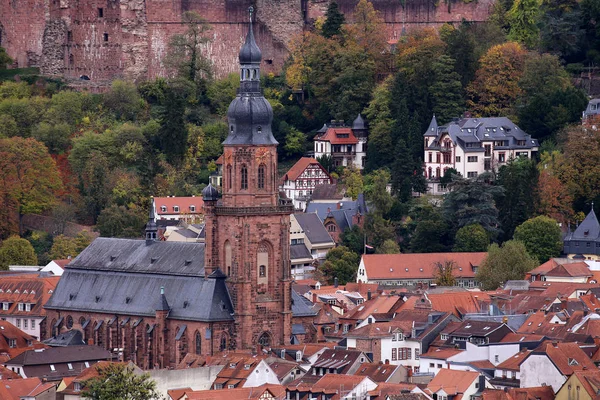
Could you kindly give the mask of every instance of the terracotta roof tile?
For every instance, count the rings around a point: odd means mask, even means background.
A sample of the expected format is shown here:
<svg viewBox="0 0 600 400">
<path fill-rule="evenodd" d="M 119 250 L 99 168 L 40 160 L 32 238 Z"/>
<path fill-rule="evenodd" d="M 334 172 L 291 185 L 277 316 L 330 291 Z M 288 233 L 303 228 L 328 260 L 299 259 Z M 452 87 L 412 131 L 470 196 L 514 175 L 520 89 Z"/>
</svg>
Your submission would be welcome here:
<svg viewBox="0 0 600 400">
<path fill-rule="evenodd" d="M 294 181 L 305 171 L 308 166 L 313 165 L 318 166 L 322 171 L 324 173 L 328 176 L 331 184 L 331 178 L 328 173 L 321 165 L 317 160 L 311 157 L 302 157 L 292 166 L 282 178 L 282 181 L 289 180 Z"/>
<path fill-rule="evenodd" d="M 0 381 L 0 399 L 5 400 L 18 400 L 22 397 L 28 396 L 29 394 L 33 392 L 39 387 L 43 385 L 40 378 L 34 377 L 35 378 L 18 379 L 16 380 Z"/>
<path fill-rule="evenodd" d="M 532 352 L 535 354 L 546 354 L 563 375 L 570 376 L 574 371 L 588 369 L 596 369 L 595 365 L 592 361 L 581 349 L 577 343 L 552 343 L 547 341 L 545 342 Z"/>
<path fill-rule="evenodd" d="M 335 127 L 329 127 L 325 133 L 321 135 L 315 136 L 314 141 L 327 141 L 333 144 L 357 144 L 358 140 L 355 136 L 351 128 Z"/>
<path fill-rule="evenodd" d="M 408 390 L 412 391 L 418 387 L 416 384 L 408 383 L 386 383 L 382 382 L 378 384 L 377 388 L 373 390 L 368 392 L 369 396 L 384 399 L 391 395 L 396 395 L 400 393 L 404 390 Z"/>
<path fill-rule="evenodd" d="M 200 197 L 154 197 L 155 211 L 158 219 L 163 215 L 180 214 L 196 214 L 201 215 L 203 212 L 203 199 Z M 173 210 L 175 206 L 179 206 L 179 211 L 177 212 Z M 162 206 L 166 206 L 166 211 L 162 211 Z M 196 207 L 194 211 L 189 208 L 192 206 Z"/>
<path fill-rule="evenodd" d="M 369 280 L 429 279 L 435 277 L 435 266 L 437 262 L 454 261 L 458 264 L 453 274 L 457 277 L 473 278 L 475 274 L 473 267 L 479 266 L 487 255 L 487 252 L 475 252 L 473 253 L 422 253 L 390 254 L 377 254 L 363 255 L 362 260 L 365 267 L 367 276 Z"/>
<path fill-rule="evenodd" d="M 38 273 L 21 273 L 17 274 L 9 272 L 0 273 L 0 303 L 6 302 L 10 303 L 8 311 L 0 307 L 0 316 L 45 316 L 46 312 L 43 306 L 47 303 L 56 287 L 60 278 L 59 276 L 48 276 Z M 19 303 L 27 303 L 31 304 L 31 311 L 19 311 L 18 307 Z"/>
<path fill-rule="evenodd" d="M 397 365 L 386 364 L 368 363 L 362 363 L 354 374 L 354 375 L 363 376 L 367 376 L 376 382 L 386 382 L 390 377 L 395 372 L 398 367 Z"/>
<path fill-rule="evenodd" d="M 188 387 L 189 388 L 185 388 L 168 390 L 167 393 L 171 400 L 179 400 L 184 396 L 186 392 L 190 392 L 193 390 L 192 389 Z"/>
<path fill-rule="evenodd" d="M 503 362 L 497 365 L 496 368 L 500 370 L 504 370 L 519 371 L 521 363 L 526 359 L 531 352 L 531 350 L 524 350 L 510 357 Z"/>
<path fill-rule="evenodd" d="M 463 352 L 464 350 L 449 348 L 436 348 L 430 347 L 428 352 L 421 354 L 420 358 L 429 358 L 443 360 L 447 360 L 447 359 Z"/>
<path fill-rule="evenodd" d="M 186 392 L 187 400 L 238 400 L 259 399 L 268 390 L 275 399 L 284 399 L 286 394 L 285 388 L 280 385 L 263 385 L 259 387 L 213 390 L 190 391 Z"/>
<path fill-rule="evenodd" d="M 454 395 L 463 394 L 469 387 L 479 376 L 479 372 L 453 370 L 449 369 L 441 369 L 427 386 L 427 388 L 431 393 L 435 393 L 441 389 L 443 389 L 446 394 L 451 396 Z"/>
</svg>

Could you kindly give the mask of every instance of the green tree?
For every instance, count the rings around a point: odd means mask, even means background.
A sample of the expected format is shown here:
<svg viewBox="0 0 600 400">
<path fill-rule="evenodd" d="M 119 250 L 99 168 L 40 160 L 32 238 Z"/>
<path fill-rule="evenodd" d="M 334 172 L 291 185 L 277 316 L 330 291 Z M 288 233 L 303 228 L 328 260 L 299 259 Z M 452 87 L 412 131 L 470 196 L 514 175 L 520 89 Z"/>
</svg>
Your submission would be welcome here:
<svg viewBox="0 0 600 400">
<path fill-rule="evenodd" d="M 217 79 L 210 82 L 207 89 L 207 95 L 210 102 L 212 111 L 221 116 L 225 116 L 231 102 L 236 96 L 240 83 L 240 79 L 239 74 L 233 73 L 222 79 Z"/>
<path fill-rule="evenodd" d="M 326 19 L 321 29 L 321 33 L 324 37 L 329 38 L 340 35 L 342 31 L 341 30 L 345 22 L 344 14 L 340 12 L 337 2 L 333 1 L 329 3 L 329 5 L 326 14 Z"/>
<path fill-rule="evenodd" d="M 329 251 L 326 256 L 325 262 L 320 268 L 325 278 L 329 284 L 333 284 L 335 278 L 338 279 L 339 284 L 344 284 L 355 280 L 358 267 L 360 260 L 360 256 L 343 245 Z"/>
<path fill-rule="evenodd" d="M 111 110 L 117 119 L 135 121 L 145 106 L 143 99 L 141 98 L 135 85 L 132 83 L 119 80 L 116 80 L 112 82 L 110 90 L 103 94 L 103 103 L 107 109 Z"/>
<path fill-rule="evenodd" d="M 54 125 L 52 125 L 46 122 L 42 122 L 33 128 L 32 133 L 33 138 L 43 143 L 47 147 L 50 154 L 62 154 L 66 152 L 71 145 L 71 137 L 72 129 L 67 123 L 61 123 Z"/>
<path fill-rule="evenodd" d="M 432 109 L 438 120 L 442 124 L 450 121 L 454 118 L 462 115 L 465 107 L 465 102 L 463 96 L 463 90 L 459 75 L 454 69 L 455 60 L 446 55 L 441 55 L 437 60 L 433 62 L 432 70 L 435 79 L 429 89 L 433 105 Z"/>
<path fill-rule="evenodd" d="M 490 178 L 487 174 L 483 174 L 474 179 L 457 179 L 451 185 L 453 190 L 445 195 L 443 206 L 445 216 L 448 221 L 452 221 L 456 228 L 460 228 L 467 225 L 478 224 L 482 226 L 488 233 L 493 241 L 500 233 L 500 223 L 498 213 L 494 199 L 503 193 L 502 187 L 494 186 L 486 181 Z"/>
<path fill-rule="evenodd" d="M 417 223 L 415 231 L 410 241 L 411 249 L 413 253 L 424 253 L 443 252 L 447 251 L 447 237 L 449 232 L 447 224 L 442 220 L 433 220 L 427 219 Z"/>
<path fill-rule="evenodd" d="M 539 175 L 536 163 L 531 159 L 524 157 L 519 157 L 511 160 L 499 169 L 497 183 L 504 188 L 502 195 L 496 197 L 496 203 L 497 205 L 504 238 L 507 239 L 511 238 L 516 227 L 534 215 L 538 203 L 536 189 Z"/>
<path fill-rule="evenodd" d="M 365 247 L 365 234 L 363 229 L 359 225 L 355 224 L 351 228 L 345 229 L 341 236 L 341 244 L 357 254 L 363 254 Z"/>
<path fill-rule="evenodd" d="M 363 178 L 359 170 L 353 166 L 347 166 L 343 171 L 342 177 L 342 181 L 346 188 L 346 195 L 350 197 L 354 200 L 356 200 L 359 194 L 363 192 Z"/>
<path fill-rule="evenodd" d="M 132 400 L 144 400 L 159 399 L 162 397 L 156 389 L 156 382 L 152 380 L 148 373 L 137 374 L 132 367 L 126 365 L 114 363 L 104 363 L 95 365 L 99 375 L 83 382 L 83 394 L 87 399 L 94 400 L 111 400 L 115 399 Z"/>
<path fill-rule="evenodd" d="M 86 231 L 82 231 L 78 233 L 74 239 L 75 243 L 75 250 L 77 255 L 90 245 L 93 239 L 91 235 L 87 232 Z"/>
<path fill-rule="evenodd" d="M 456 285 L 456 278 L 454 275 L 454 271 L 457 267 L 456 262 L 452 260 L 448 260 L 443 262 L 436 262 L 434 266 L 435 276 L 435 281 L 436 285 L 441 286 L 447 286 L 451 287 Z"/>
<path fill-rule="evenodd" d="M 56 195 L 61 188 L 62 184 L 55 162 L 49 155 L 46 147 L 42 144 L 33 139 L 25 139 L 18 137 L 0 139 L 0 189 L 0 202 L 5 201 L 9 203 L 0 206 L 14 207 L 13 211 L 18 215 L 19 227 L 19 232 L 22 236 L 24 231 L 23 222 L 23 215 L 28 214 L 39 213 L 51 209 L 56 202 Z"/>
<path fill-rule="evenodd" d="M 212 27 L 197 12 L 191 11 L 185 11 L 182 16 L 182 23 L 188 30 L 183 34 L 177 34 L 172 36 L 169 44 L 169 51 L 164 63 L 177 72 L 179 77 L 186 79 L 197 84 L 204 80 L 212 76 L 210 61 L 202 54 L 202 47 L 211 40 L 206 34 Z"/>
<path fill-rule="evenodd" d="M 539 41 L 539 32 L 538 23 L 540 15 L 541 0 L 514 0 L 513 4 L 507 15 L 510 26 L 510 29 L 508 37 L 510 40 L 522 43 L 529 48 L 533 48 Z"/>
<path fill-rule="evenodd" d="M 98 217 L 96 228 L 102 237 L 138 238 L 142 236 L 143 228 L 146 222 L 145 213 L 137 209 L 130 209 L 124 206 L 111 205 L 102 211 Z"/>
<path fill-rule="evenodd" d="M 8 64 L 12 64 L 13 61 L 8 55 L 3 47 L 0 47 L 0 70 L 2 70 L 6 69 Z"/>
<path fill-rule="evenodd" d="M 301 132 L 294 128 L 291 128 L 289 133 L 286 135 L 284 147 L 285 151 L 287 157 L 291 157 L 300 155 L 304 154 L 306 146 L 306 136 Z"/>
<path fill-rule="evenodd" d="M 365 217 L 364 231 L 365 230 L 367 244 L 377 248 L 383 245 L 386 240 L 391 240 L 396 241 L 395 226 L 390 220 L 384 218 L 383 216 L 376 212 L 370 212 Z"/>
<path fill-rule="evenodd" d="M 486 251 L 490 243 L 488 232 L 479 224 L 471 224 L 462 227 L 457 232 L 455 236 L 455 243 L 453 249 L 454 252 L 481 252 Z"/>
<path fill-rule="evenodd" d="M 400 252 L 400 248 L 398 244 L 395 240 L 390 239 L 386 239 L 376 250 L 377 255 L 378 254 L 399 254 Z"/>
<path fill-rule="evenodd" d="M 388 187 L 391 177 L 390 172 L 384 169 L 380 169 L 368 174 L 365 178 L 364 190 L 366 198 L 373 207 L 374 211 L 379 213 L 382 215 L 388 215 L 393 203 L 393 198 L 388 191 Z"/>
<path fill-rule="evenodd" d="M 523 243 L 515 240 L 510 240 L 503 243 L 501 247 L 497 244 L 493 243 L 488 249 L 488 255 L 479 268 L 476 275 L 476 279 L 482 284 L 484 290 L 495 290 L 508 280 L 520 280 L 524 279 L 526 273 L 534 268 L 538 265 L 537 260 L 529 255 Z"/>
<path fill-rule="evenodd" d="M 514 239 L 522 242 L 530 255 L 536 258 L 539 263 L 543 263 L 549 260 L 550 258 L 560 256 L 562 249 L 562 237 L 561 230 L 556 220 L 545 216 L 537 216 L 526 221 L 517 227 L 514 234 Z"/>
<path fill-rule="evenodd" d="M 372 171 L 392 164 L 395 155 L 393 142 L 392 129 L 395 121 L 392 117 L 391 112 L 392 95 L 391 90 L 394 78 L 390 75 L 382 83 L 375 87 L 372 98 L 364 112 L 369 122 L 369 141 L 367 162 L 365 167 L 366 171 Z"/>
<path fill-rule="evenodd" d="M 49 257 L 54 260 L 57 259 L 66 259 L 69 257 L 74 257 L 78 254 L 76 249 L 76 245 L 74 239 L 63 235 L 59 235 L 54 238 L 52 247 L 49 252 Z"/>
<path fill-rule="evenodd" d="M 9 265 L 37 265 L 38 261 L 35 251 L 30 242 L 17 236 L 11 236 L 11 237 L 3 241 L 0 247 L 0 269 L 4 270 L 8 270 Z"/>
</svg>

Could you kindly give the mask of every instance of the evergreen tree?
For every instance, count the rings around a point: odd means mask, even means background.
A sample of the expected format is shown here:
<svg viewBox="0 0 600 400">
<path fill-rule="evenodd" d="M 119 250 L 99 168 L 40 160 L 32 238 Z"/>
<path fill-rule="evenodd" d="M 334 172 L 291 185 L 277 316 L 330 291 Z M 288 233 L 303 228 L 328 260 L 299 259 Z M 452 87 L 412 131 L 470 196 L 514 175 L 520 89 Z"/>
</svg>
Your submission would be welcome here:
<svg viewBox="0 0 600 400">
<path fill-rule="evenodd" d="M 329 38 L 340 35 L 342 27 L 345 22 L 344 14 L 340 12 L 337 2 L 333 1 L 329 5 L 326 14 L 326 19 L 322 26 L 321 33 L 324 37 Z"/>
<path fill-rule="evenodd" d="M 443 124 L 449 122 L 453 118 L 462 115 L 465 107 L 465 102 L 463 96 L 463 90 L 460 79 L 460 75 L 454 69 L 455 60 L 446 55 L 442 55 L 432 64 L 432 70 L 434 74 L 434 80 L 430 88 L 430 94 L 432 99 L 433 111 L 437 118 L 439 123 Z"/>
<path fill-rule="evenodd" d="M 510 26 L 510 30 L 508 36 L 510 40 L 522 43 L 528 48 L 532 48 L 539 42 L 539 33 L 538 22 L 540 15 L 541 0 L 515 0 L 507 15 Z"/>
<path fill-rule="evenodd" d="M 536 210 L 537 202 L 536 190 L 538 182 L 538 171 L 535 161 L 522 157 L 511 160 L 499 170 L 497 183 L 504 188 L 502 195 L 496 197 L 496 202 L 498 209 L 503 232 L 503 238 L 507 239 L 511 238 L 516 227 L 527 220 L 532 217 Z"/>
</svg>

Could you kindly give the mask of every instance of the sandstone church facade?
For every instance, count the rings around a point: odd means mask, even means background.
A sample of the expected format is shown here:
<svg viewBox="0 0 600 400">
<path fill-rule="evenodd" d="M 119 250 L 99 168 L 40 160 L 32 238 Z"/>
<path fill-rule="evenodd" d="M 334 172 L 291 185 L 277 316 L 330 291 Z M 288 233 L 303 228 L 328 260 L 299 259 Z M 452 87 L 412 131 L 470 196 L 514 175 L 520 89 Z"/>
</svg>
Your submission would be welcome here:
<svg viewBox="0 0 600 400">
<path fill-rule="evenodd" d="M 255 41 L 251 24 L 240 54 L 240 88 L 228 111 L 229 134 L 224 143 L 223 188 L 222 198 L 211 184 L 203 192 L 206 222 L 206 243 L 157 242 L 157 228 L 151 214 L 146 230 L 146 240 L 98 238 L 69 265 L 46 306 L 48 323 L 44 337 L 56 336 L 73 329 L 81 331 L 86 342 L 96 344 L 114 352 L 119 359 L 132 361 L 144 369 L 174 367 L 189 353 L 209 355 L 220 351 L 286 345 L 292 340 L 292 296 L 290 270 L 289 237 L 290 215 L 293 211 L 292 201 L 279 195 L 277 184 L 277 142 L 271 133 L 272 109 L 260 90 L 260 73 L 261 53 Z"/>
</svg>

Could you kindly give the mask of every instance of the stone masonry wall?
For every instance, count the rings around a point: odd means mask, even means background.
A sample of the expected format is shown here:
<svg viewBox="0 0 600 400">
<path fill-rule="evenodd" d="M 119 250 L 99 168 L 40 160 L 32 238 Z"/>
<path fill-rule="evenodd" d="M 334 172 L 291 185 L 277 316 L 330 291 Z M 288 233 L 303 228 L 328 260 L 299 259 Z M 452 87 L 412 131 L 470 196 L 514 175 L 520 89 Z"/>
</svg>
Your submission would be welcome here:
<svg viewBox="0 0 600 400">
<path fill-rule="evenodd" d="M 118 77 L 138 81 L 168 74 L 162 62 L 166 54 L 171 35 L 185 30 L 180 22 L 182 13 L 189 10 L 199 12 L 212 26 L 209 36 L 213 40 L 205 45 L 205 54 L 212 60 L 216 74 L 220 77 L 238 70 L 237 54 L 247 31 L 249 6 L 253 5 L 257 10 L 256 39 L 263 53 L 263 72 L 278 72 L 288 56 L 287 47 L 290 39 L 325 13 L 329 0 L 0 0 L 0 42 L 19 67 L 41 65 L 43 74 L 64 74 L 67 78 L 78 79 L 85 74 L 95 85 Z M 404 29 L 408 30 L 424 26 L 438 26 L 446 22 L 458 23 L 463 19 L 470 21 L 486 21 L 495 0 L 479 0 L 467 4 L 459 0 L 450 0 L 450 5 L 441 1 L 437 8 L 431 0 L 408 0 L 406 10 L 396 0 L 372 0 L 385 19 L 389 39 L 398 38 Z M 345 13 L 347 20 L 352 21 L 352 11 L 359 0 L 338 0 L 341 11 Z"/>
</svg>

